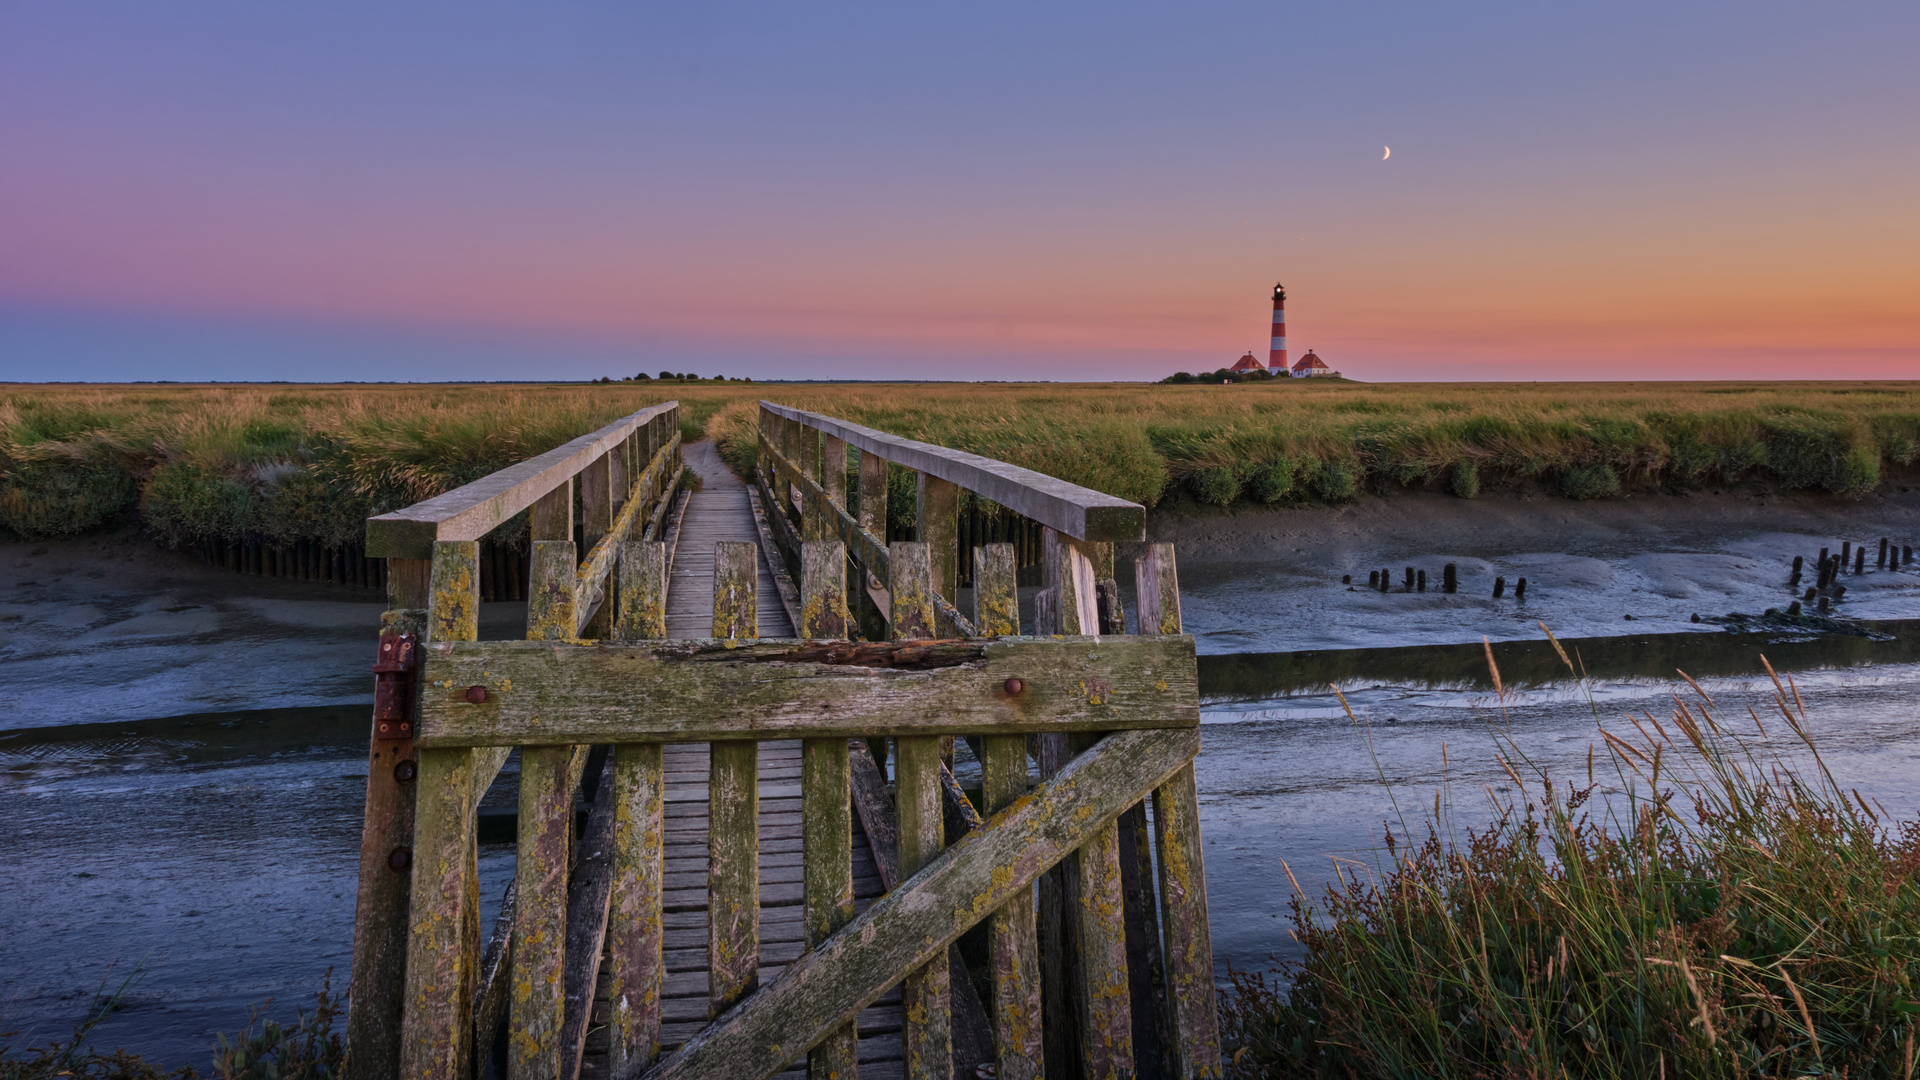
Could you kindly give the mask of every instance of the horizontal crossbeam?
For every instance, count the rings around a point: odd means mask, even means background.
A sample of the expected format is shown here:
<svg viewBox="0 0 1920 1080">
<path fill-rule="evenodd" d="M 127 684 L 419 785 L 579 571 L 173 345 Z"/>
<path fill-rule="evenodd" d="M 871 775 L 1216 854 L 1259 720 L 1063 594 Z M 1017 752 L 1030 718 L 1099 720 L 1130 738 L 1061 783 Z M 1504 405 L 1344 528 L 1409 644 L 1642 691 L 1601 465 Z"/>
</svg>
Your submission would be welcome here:
<svg viewBox="0 0 1920 1080">
<path fill-rule="evenodd" d="M 368 519 L 366 551 L 369 557 L 428 559 L 435 541 L 478 540 L 599 459 L 648 422 L 679 408 L 675 400 L 639 411 L 552 450 L 425 501 Z"/>
<path fill-rule="evenodd" d="M 546 641 L 439 642 L 423 647 L 417 744 L 426 747 L 581 744 L 639 741 L 694 741 L 836 736 L 969 735 L 1198 727 L 1199 717 L 1195 652 L 1191 636 L 1006 638 L 988 641 L 814 642 L 783 640 L 564 644 Z"/>
<path fill-rule="evenodd" d="M 831 417 L 762 400 L 761 407 L 772 414 L 822 432 L 879 457 L 966 488 L 1018 514 L 1084 541 L 1138 541 L 1144 539 L 1145 507 L 1035 471 L 979 455 L 895 436 Z"/>
<path fill-rule="evenodd" d="M 1200 747 L 1197 730 L 1145 730 L 1114 734 L 1078 757 L 1054 777 L 968 835 L 813 950 L 794 961 L 775 980 L 741 1003 L 644 1075 L 650 1080 L 705 1080 L 724 1077 L 751 1080 L 773 1076 L 830 1033 L 847 1023 L 907 973 L 943 953 L 960 935 L 1032 885 L 1033 881 L 1193 759 Z"/>
</svg>

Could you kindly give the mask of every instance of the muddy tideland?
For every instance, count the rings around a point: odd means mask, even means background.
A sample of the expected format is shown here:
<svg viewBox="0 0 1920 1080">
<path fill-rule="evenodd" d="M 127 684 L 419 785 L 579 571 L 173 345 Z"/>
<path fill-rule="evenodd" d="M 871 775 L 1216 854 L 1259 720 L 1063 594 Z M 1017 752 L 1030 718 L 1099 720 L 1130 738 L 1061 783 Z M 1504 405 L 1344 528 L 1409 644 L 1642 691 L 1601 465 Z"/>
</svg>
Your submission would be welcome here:
<svg viewBox="0 0 1920 1080">
<path fill-rule="evenodd" d="M 1204 654 L 1536 638 L 1543 622 L 1557 635 L 1588 637 L 1663 631 L 1718 631 L 1693 619 L 1786 608 L 1813 583 L 1819 550 L 1866 546 L 1865 573 L 1838 578 L 1848 589 L 1837 609 L 1853 619 L 1920 618 L 1920 564 L 1897 571 L 1875 565 L 1883 538 L 1896 548 L 1920 547 L 1920 491 L 1899 490 L 1854 503 L 1810 495 L 1706 494 L 1579 502 L 1554 497 L 1461 499 L 1421 493 L 1369 499 L 1342 508 L 1171 510 L 1150 518 L 1150 539 L 1176 542 L 1186 624 Z M 1443 594 L 1440 578 L 1447 563 L 1457 567 L 1458 592 Z M 1387 592 L 1368 589 L 1369 575 L 1383 570 L 1393 579 Z M 1789 588 L 1791 564 L 1798 555 L 1805 567 L 1801 588 Z M 1425 592 L 1405 588 L 1407 569 L 1427 575 Z M 1492 596 L 1499 577 L 1507 581 L 1503 598 Z M 1522 577 L 1528 582 L 1523 600 L 1513 591 Z"/>
<path fill-rule="evenodd" d="M 1177 544 L 1186 626 L 1200 641 L 1204 748 L 1198 765 L 1216 960 L 1245 968 L 1294 953 L 1286 928 L 1291 873 L 1311 893 L 1333 880 L 1336 866 L 1375 866 L 1383 824 L 1416 832 L 1438 789 L 1460 824 L 1483 821 L 1487 799 L 1510 797 L 1510 777 L 1494 760 L 1496 734 L 1557 775 L 1583 774 L 1598 728 L 1635 711 L 1663 714 L 1686 669 L 1728 718 L 1771 707 L 1762 654 L 1797 685 L 1827 764 L 1842 782 L 1908 816 L 1920 805 L 1920 572 L 1876 566 L 1880 539 L 1920 547 L 1920 495 L 1899 492 L 1858 503 L 1727 494 L 1604 502 L 1396 497 L 1336 508 L 1155 514 L 1150 534 Z M 348 972 L 374 634 L 382 597 L 371 591 L 229 574 L 125 536 L 0 547 L 0 886 L 10 931 L 0 938 L 0 1029 L 37 1042 L 65 1035 L 99 991 L 136 977 L 95 1039 L 170 1063 L 203 1065 L 215 1032 L 235 1030 L 264 998 L 287 1018 L 332 966 L 338 988 Z M 1863 634 L 1821 635 L 1775 627 L 1740 633 L 1690 620 L 1786 606 L 1790 562 L 1867 544 L 1866 573 L 1843 575 L 1842 615 L 1863 621 Z M 510 834 L 482 844 L 481 867 L 488 921 L 514 865 Z M 520 636 L 521 605 L 485 604 L 482 637 Z M 490 814 L 517 804 L 512 762 L 482 806 Z M 1539 631 L 1544 621 L 1590 676 L 1570 674 Z M 1487 637 L 1506 678 L 1495 691 L 1481 638 Z M 1403 588 L 1405 567 L 1427 571 L 1427 591 Z M 1387 593 L 1365 587 L 1370 570 L 1392 574 Z M 1444 564 L 1456 564 L 1458 592 L 1438 588 Z"/>
</svg>

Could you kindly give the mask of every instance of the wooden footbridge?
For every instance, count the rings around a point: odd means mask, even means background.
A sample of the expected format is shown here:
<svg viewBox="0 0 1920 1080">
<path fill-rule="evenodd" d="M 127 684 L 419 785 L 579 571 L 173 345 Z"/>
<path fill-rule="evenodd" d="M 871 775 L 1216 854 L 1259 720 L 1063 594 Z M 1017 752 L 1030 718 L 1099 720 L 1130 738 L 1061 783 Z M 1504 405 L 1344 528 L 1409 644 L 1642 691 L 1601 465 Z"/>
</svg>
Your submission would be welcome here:
<svg viewBox="0 0 1920 1080">
<path fill-rule="evenodd" d="M 391 600 L 380 639 L 345 1063 L 349 1080 L 814 1077 L 1201 1077 L 1221 1072 L 1193 762 L 1199 743 L 1194 642 L 1182 634 L 1172 545 L 1137 545 L 1133 629 L 1114 578 L 1114 543 L 1142 540 L 1144 508 L 1017 467 L 763 401 L 753 486 L 724 469 L 710 444 L 681 445 L 677 403 L 667 402 L 435 499 L 369 520 L 368 555 L 385 559 Z M 531 516 L 525 640 L 478 641 L 479 540 L 525 511 Z M 491 933 L 481 926 L 476 809 L 515 747 L 519 752 L 516 874 Z M 1018 567 L 1010 543 L 964 544 L 957 525 L 964 492 L 1043 526 L 1037 567 Z M 915 541 L 885 542 L 889 469 L 915 473 Z M 1023 636 L 1020 578 L 1037 579 Z"/>
</svg>

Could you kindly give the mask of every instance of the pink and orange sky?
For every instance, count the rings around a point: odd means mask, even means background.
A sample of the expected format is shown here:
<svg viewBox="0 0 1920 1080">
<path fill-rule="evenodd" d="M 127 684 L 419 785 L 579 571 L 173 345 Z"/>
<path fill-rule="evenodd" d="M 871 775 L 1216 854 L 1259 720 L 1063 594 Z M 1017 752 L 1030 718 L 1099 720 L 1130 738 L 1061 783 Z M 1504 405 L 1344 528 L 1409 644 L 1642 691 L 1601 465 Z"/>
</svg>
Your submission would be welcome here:
<svg viewBox="0 0 1920 1080">
<path fill-rule="evenodd" d="M 1291 342 L 1359 379 L 1920 378 L 1920 9 L 1910 4 L 972 4 L 256 3 L 13 2 L 0 7 L 0 379 L 580 378 L 670 369 L 771 378 L 1150 378 L 1264 352 L 1270 285 L 1287 284 Z"/>
</svg>

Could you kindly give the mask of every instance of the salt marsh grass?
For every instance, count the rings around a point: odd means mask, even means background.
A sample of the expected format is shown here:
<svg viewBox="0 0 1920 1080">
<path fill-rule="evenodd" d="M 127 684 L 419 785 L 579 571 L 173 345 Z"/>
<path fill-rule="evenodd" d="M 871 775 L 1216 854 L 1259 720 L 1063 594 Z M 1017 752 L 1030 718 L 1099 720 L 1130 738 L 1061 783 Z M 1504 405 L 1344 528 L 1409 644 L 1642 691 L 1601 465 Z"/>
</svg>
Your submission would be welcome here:
<svg viewBox="0 0 1920 1080">
<path fill-rule="evenodd" d="M 242 537 L 351 543 L 365 516 L 427 497 L 536 453 L 638 408 L 672 397 L 682 401 L 684 437 L 713 436 L 735 469 L 751 464 L 756 400 L 766 397 L 900 434 L 997 457 L 1150 506 L 1175 498 L 1217 505 L 1344 502 L 1370 492 L 1422 488 L 1468 497 L 1525 485 L 1572 498 L 1603 498 L 1638 490 L 1687 490 L 1746 482 L 1857 498 L 1906 473 L 1920 454 L 1920 383 L 1691 384 L 1367 384 L 1281 381 L 1233 386 L 1125 384 L 741 384 L 81 386 L 0 386 L 0 526 L 26 536 L 72 535 L 135 515 L 168 542 Z"/>
<path fill-rule="evenodd" d="M 1898 821 L 1834 780 L 1821 761 L 1796 690 L 1776 679 L 1778 697 L 1768 715 L 1726 716 L 1703 692 L 1685 688 L 1664 720 L 1649 714 L 1605 725 L 1585 776 L 1554 777 L 1535 771 L 1495 724 L 1493 743 L 1513 787 L 1493 800 L 1490 825 L 1459 830 L 1449 795 L 1437 795 L 1431 810 L 1390 825 L 1378 868 L 1351 867 L 1324 897 L 1293 897 L 1293 932 L 1306 954 L 1274 978 L 1237 972 L 1224 1011 L 1234 1075 L 1245 1077 L 1910 1077 L 1915 1073 L 1920 991 L 1920 823 Z"/>
</svg>

